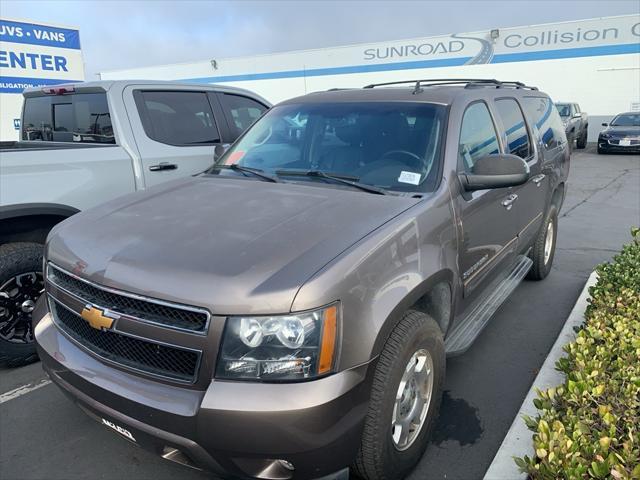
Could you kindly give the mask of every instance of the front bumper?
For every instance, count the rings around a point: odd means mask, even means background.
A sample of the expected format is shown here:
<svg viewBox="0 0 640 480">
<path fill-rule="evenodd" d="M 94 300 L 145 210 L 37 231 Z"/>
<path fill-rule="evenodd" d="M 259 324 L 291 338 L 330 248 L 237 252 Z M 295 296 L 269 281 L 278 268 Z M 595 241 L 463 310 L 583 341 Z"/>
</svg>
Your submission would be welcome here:
<svg viewBox="0 0 640 480">
<path fill-rule="evenodd" d="M 609 139 L 600 137 L 598 140 L 598 147 L 600 151 L 614 152 L 627 153 L 640 153 L 640 142 L 635 141 L 630 145 L 619 145 L 619 139 Z"/>
<path fill-rule="evenodd" d="M 57 329 L 46 309 L 40 307 L 35 332 L 37 347 L 44 369 L 65 394 L 96 420 L 119 432 L 123 437 L 170 460 L 223 475 L 247 478 L 306 479 L 323 477 L 334 478 L 352 463 L 358 449 L 368 402 L 373 362 L 368 364 L 321 379 L 302 383 L 275 384 L 222 381 L 213 380 L 205 391 L 155 381 L 110 367 L 76 345 Z M 275 460 L 286 460 L 296 468 L 292 473 Z"/>
</svg>

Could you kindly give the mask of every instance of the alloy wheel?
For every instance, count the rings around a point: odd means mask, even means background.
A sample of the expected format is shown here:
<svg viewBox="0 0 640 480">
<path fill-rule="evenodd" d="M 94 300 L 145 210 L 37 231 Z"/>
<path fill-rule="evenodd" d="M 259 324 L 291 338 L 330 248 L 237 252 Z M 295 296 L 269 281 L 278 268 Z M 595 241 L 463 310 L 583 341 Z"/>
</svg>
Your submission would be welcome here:
<svg viewBox="0 0 640 480">
<path fill-rule="evenodd" d="M 433 365 L 433 359 L 427 350 L 421 348 L 412 355 L 404 370 L 397 392 L 393 411 L 391 432 L 394 446 L 401 451 L 407 450 L 413 444 L 423 428 L 432 397 L 434 384 Z"/>
<path fill-rule="evenodd" d="M 28 344 L 33 342 L 32 313 L 36 302 L 44 290 L 43 275 L 39 272 L 27 272 L 12 277 L 0 287 L 0 339 L 14 343 Z"/>
</svg>

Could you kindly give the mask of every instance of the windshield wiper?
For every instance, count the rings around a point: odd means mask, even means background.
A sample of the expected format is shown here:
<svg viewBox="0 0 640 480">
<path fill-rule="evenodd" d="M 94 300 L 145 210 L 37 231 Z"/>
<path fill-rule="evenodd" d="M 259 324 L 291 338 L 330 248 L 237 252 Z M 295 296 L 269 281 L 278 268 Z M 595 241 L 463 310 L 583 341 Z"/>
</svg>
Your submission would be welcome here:
<svg viewBox="0 0 640 480">
<path fill-rule="evenodd" d="M 217 165 L 213 168 L 226 168 L 244 173 L 249 173 L 262 179 L 269 182 L 278 183 L 279 181 L 276 177 L 266 174 L 262 170 L 255 168 L 243 166 L 236 164 L 229 165 Z"/>
<path fill-rule="evenodd" d="M 302 176 L 320 178 L 329 180 L 356 188 L 374 194 L 386 195 L 387 191 L 382 188 L 365 184 L 359 182 L 357 177 L 342 175 L 331 175 L 319 170 L 279 170 L 275 172 L 278 176 L 282 175 L 287 176 Z"/>
</svg>

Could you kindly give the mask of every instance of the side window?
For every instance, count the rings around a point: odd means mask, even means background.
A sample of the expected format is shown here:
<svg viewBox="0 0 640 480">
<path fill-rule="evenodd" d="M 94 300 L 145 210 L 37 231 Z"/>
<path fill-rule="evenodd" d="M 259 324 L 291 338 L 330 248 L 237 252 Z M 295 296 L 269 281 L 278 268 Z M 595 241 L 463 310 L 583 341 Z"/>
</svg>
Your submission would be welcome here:
<svg viewBox="0 0 640 480">
<path fill-rule="evenodd" d="M 491 116 L 485 103 L 481 102 L 477 102 L 469 106 L 465 111 L 462 122 L 459 144 L 459 156 L 465 171 L 472 172 L 474 164 L 478 159 L 487 155 L 499 153 L 499 145 L 494 125 Z"/>
<path fill-rule="evenodd" d="M 162 143 L 177 146 L 203 145 L 215 143 L 221 140 L 207 95 L 203 92 L 181 91 L 135 91 L 134 95 L 139 113 L 141 117 L 145 132 L 149 138 Z"/>
<path fill-rule="evenodd" d="M 526 160 L 531 154 L 531 143 L 523 115 L 518 103 L 513 98 L 506 98 L 495 101 L 496 108 L 504 126 L 507 140 L 507 146 L 506 151 L 511 154 L 516 155 Z"/>
<path fill-rule="evenodd" d="M 30 97 L 26 99 L 23 116 L 22 135 L 22 140 L 34 140 L 81 143 L 99 143 L 114 144 L 115 140 L 107 101 L 105 93 L 78 93 L 74 95 Z"/>
<path fill-rule="evenodd" d="M 106 94 L 83 94 L 74 96 L 75 130 L 75 134 L 74 141 L 105 143 L 115 143 L 115 139 L 106 97 Z"/>
<path fill-rule="evenodd" d="M 223 110 L 233 134 L 236 139 L 239 136 L 257 120 L 268 107 L 250 98 L 238 95 L 223 93 L 219 95 Z"/>
<path fill-rule="evenodd" d="M 574 114 L 581 113 L 581 112 L 580 108 L 578 104 L 574 104 L 574 110 L 575 108 Z"/>
<path fill-rule="evenodd" d="M 564 132 L 564 128 L 557 109 L 552 107 L 554 106 L 548 97 L 525 97 L 523 102 L 527 116 L 528 116 L 532 125 L 534 125 L 538 132 L 545 151 L 553 150 L 565 142 L 566 136 Z"/>
</svg>

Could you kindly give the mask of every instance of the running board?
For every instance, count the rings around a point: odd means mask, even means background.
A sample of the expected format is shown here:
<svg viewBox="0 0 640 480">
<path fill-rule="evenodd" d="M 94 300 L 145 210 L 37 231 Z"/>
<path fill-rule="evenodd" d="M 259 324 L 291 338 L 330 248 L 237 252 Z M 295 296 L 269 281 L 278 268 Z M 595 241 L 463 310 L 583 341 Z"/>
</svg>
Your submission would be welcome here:
<svg viewBox="0 0 640 480">
<path fill-rule="evenodd" d="M 527 256 L 519 255 L 508 276 L 493 286 L 488 286 L 489 295 L 478 303 L 467 316 L 458 323 L 447 336 L 445 343 L 445 349 L 448 356 L 460 355 L 466 351 L 481 332 L 495 312 L 515 289 L 526 275 L 534 262 Z"/>
</svg>

